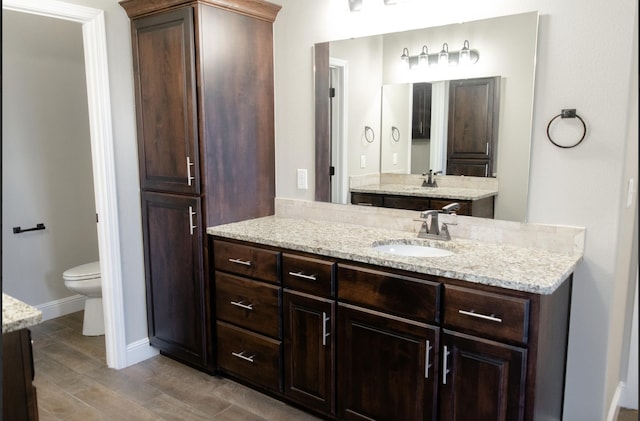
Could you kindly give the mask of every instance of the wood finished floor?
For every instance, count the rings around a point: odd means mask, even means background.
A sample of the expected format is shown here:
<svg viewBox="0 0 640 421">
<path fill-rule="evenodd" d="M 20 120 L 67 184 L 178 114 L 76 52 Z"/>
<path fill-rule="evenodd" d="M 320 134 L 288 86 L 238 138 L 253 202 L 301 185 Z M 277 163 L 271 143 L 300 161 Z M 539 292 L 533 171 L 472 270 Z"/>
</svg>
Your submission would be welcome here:
<svg viewBox="0 0 640 421">
<path fill-rule="evenodd" d="M 37 390 L 40 421 L 60 420 L 77 421 L 106 420 L 178 420 L 182 421 L 201 420 L 240 421 L 291 421 L 318 420 L 312 416 L 230 380 L 211 376 L 188 367 L 163 356 L 158 356 L 121 370 L 114 370 L 106 367 L 104 336 L 86 337 L 81 334 L 83 311 L 41 323 L 31 328 L 33 341 L 35 372 L 35 382 Z M 618 421 L 638 421 L 638 411 L 621 409 Z"/>
<path fill-rule="evenodd" d="M 214 377 L 190 368 L 163 356 L 158 356 L 121 370 L 114 370 L 106 367 L 104 336 L 88 337 L 81 335 L 83 312 L 78 312 L 60 318 L 49 320 L 31 328 L 33 342 L 36 386 L 40 421 L 57 420 L 81 421 L 100 420 L 189 420 L 252 421 L 275 420 L 281 421 L 316 420 L 316 418 L 280 402 L 227 379 Z"/>
</svg>

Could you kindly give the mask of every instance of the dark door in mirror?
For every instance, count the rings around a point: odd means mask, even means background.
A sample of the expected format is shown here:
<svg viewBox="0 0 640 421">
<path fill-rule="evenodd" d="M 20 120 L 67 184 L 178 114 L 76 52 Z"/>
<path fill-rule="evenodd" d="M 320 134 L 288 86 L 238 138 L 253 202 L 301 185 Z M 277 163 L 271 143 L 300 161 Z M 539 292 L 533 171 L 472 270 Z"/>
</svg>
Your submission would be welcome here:
<svg viewBox="0 0 640 421">
<path fill-rule="evenodd" d="M 429 139 L 431 130 L 431 113 L 432 91 L 432 87 L 431 83 L 415 83 L 413 86 L 413 98 L 412 121 L 412 139 Z"/>
<path fill-rule="evenodd" d="M 450 81 L 449 92 L 448 138 L 447 145 L 447 175 L 486 176 L 494 176 L 496 170 L 495 166 L 498 132 L 500 77 L 493 77 Z"/>
</svg>

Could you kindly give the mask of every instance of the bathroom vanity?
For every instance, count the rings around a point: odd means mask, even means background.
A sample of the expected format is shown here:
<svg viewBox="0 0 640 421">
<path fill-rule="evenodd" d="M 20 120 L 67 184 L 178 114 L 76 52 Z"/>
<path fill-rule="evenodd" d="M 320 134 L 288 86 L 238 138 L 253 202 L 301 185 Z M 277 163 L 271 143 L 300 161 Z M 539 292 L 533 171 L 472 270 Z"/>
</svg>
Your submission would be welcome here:
<svg viewBox="0 0 640 421">
<path fill-rule="evenodd" d="M 418 240 L 414 232 L 348 224 L 342 222 L 273 216 L 208 228 L 211 237 L 216 297 L 217 371 L 329 419 L 486 420 L 533 420 L 545 417 L 561 419 L 572 274 L 582 252 L 564 252 L 504 244 L 455 239 L 449 242 Z M 423 244 L 453 252 L 447 257 L 420 258 L 380 252 L 371 247 L 382 242 L 402 244 Z"/>
<path fill-rule="evenodd" d="M 35 373 L 34 368 L 31 335 L 29 328 L 39 323 L 42 319 L 42 312 L 4 293 L 2 299 L 2 320 L 3 336 L 2 340 L 3 386 L 3 420 L 38 420 L 38 411 L 36 389 L 33 383 Z"/>
<path fill-rule="evenodd" d="M 351 188 L 351 203 L 357 205 L 374 206 L 422 211 L 429 209 L 439 209 L 454 202 L 459 203 L 460 207 L 456 214 L 471 216 L 494 218 L 494 198 L 497 192 L 485 190 L 478 190 L 449 187 L 438 187 L 434 188 L 410 186 L 395 184 L 378 184 Z"/>
</svg>

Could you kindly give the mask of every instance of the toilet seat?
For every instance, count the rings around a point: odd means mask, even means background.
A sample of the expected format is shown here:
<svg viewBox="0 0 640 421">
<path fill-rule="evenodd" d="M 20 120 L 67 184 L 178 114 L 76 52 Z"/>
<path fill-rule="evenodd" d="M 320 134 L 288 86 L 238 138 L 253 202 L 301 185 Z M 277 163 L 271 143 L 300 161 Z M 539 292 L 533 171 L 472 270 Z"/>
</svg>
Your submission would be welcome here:
<svg viewBox="0 0 640 421">
<path fill-rule="evenodd" d="M 101 276 L 100 265 L 100 261 L 89 263 L 77 266 L 69 269 L 63 272 L 63 279 L 67 281 L 85 281 L 93 279 L 99 279 Z"/>
</svg>

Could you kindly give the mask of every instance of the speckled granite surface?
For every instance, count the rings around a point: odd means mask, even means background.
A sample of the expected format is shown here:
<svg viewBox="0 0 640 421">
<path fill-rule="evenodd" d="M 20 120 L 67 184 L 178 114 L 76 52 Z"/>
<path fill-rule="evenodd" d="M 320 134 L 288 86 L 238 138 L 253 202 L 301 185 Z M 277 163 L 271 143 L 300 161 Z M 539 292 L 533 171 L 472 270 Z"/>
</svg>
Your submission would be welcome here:
<svg viewBox="0 0 640 421">
<path fill-rule="evenodd" d="M 4 293 L 2 295 L 2 332 L 7 333 L 36 325 L 42 321 L 42 312 L 35 308 Z"/>
<path fill-rule="evenodd" d="M 476 241 L 461 239 L 442 241 L 418 239 L 413 232 L 370 227 L 360 225 L 327 221 L 272 216 L 207 228 L 208 234 L 321 255 L 416 272 L 464 280 L 471 282 L 542 294 L 550 294 L 569 277 L 582 257 L 582 253 L 561 252 L 542 249 L 518 247 L 501 243 L 481 243 Z M 404 243 L 425 244 L 454 251 L 452 256 L 431 258 L 405 257 L 375 251 L 371 246 L 376 242 L 389 240 Z"/>
<path fill-rule="evenodd" d="M 436 198 L 464 200 L 476 200 L 497 195 L 497 190 L 486 190 L 456 187 L 425 187 L 402 184 L 374 184 L 357 187 L 351 187 L 350 192 L 363 193 L 387 194 L 407 196 Z"/>
</svg>

